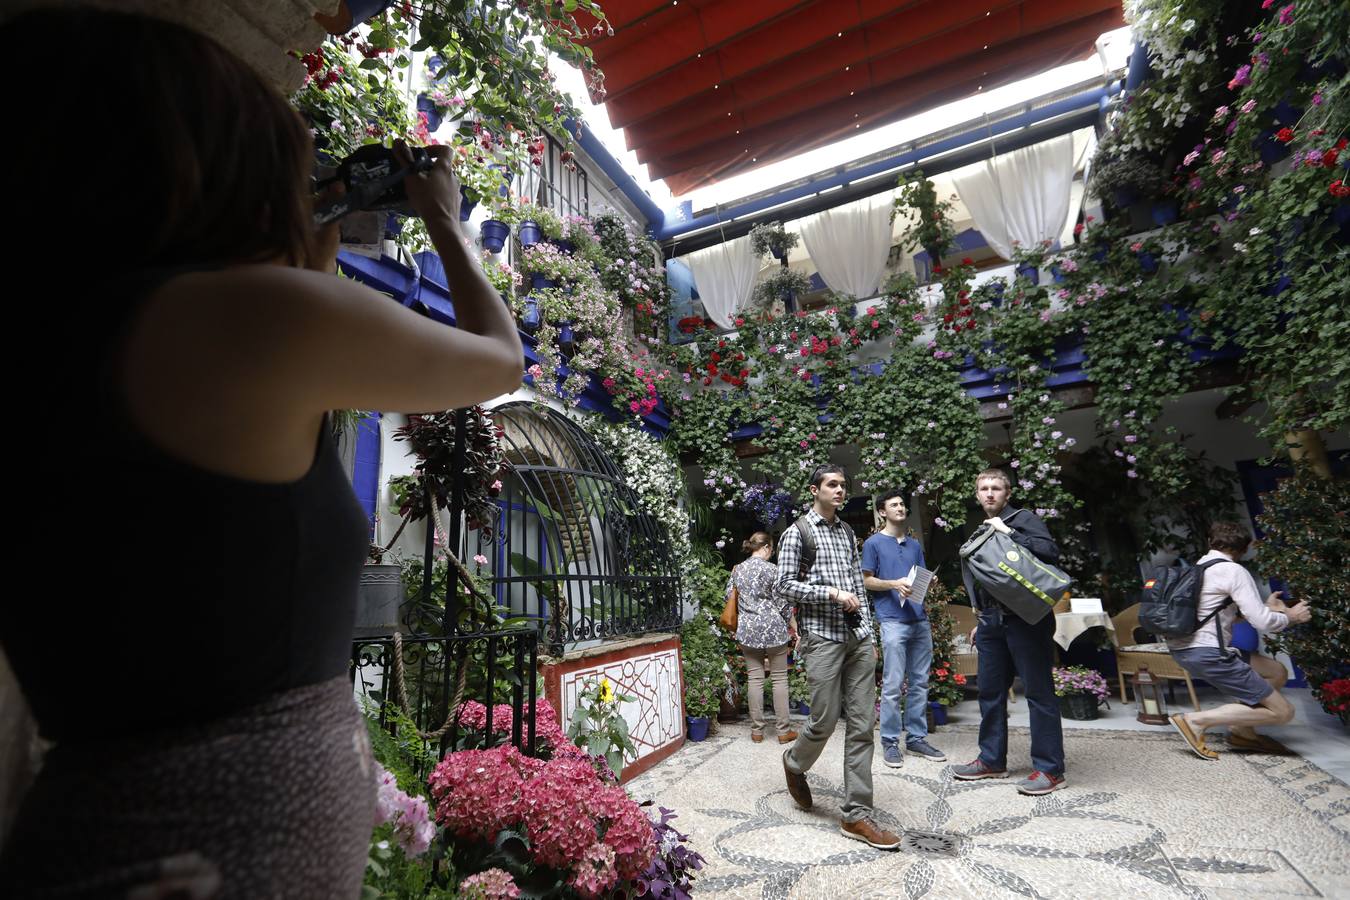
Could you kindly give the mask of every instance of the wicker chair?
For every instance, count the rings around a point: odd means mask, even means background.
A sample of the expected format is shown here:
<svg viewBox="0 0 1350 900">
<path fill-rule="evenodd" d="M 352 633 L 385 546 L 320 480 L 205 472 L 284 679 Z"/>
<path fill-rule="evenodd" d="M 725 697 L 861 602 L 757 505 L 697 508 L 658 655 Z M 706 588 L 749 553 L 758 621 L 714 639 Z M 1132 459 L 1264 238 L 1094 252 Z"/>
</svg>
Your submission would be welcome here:
<svg viewBox="0 0 1350 900">
<path fill-rule="evenodd" d="M 1146 666 L 1151 674 L 1160 678 L 1184 681 L 1191 701 L 1197 711 L 1201 709 L 1190 675 L 1174 661 L 1163 644 L 1162 650 L 1122 650 L 1121 645 L 1128 647 L 1132 645 L 1134 632 L 1139 623 L 1139 604 L 1134 604 L 1112 618 L 1117 640 L 1116 657 L 1121 703 L 1128 703 L 1126 679 L 1127 674 L 1133 676 L 1141 666 Z"/>
</svg>

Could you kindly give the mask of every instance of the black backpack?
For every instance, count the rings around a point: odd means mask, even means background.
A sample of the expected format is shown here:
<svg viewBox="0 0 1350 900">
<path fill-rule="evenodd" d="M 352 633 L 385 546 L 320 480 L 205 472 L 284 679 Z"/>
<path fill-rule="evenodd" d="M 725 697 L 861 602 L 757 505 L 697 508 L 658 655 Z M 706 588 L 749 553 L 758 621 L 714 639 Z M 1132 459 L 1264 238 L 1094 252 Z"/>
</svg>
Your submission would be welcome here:
<svg viewBox="0 0 1350 900">
<path fill-rule="evenodd" d="M 797 576 L 797 580 L 804 582 L 808 580 L 810 571 L 814 564 L 817 553 L 817 547 L 813 531 L 805 515 L 796 520 L 794 524 L 799 533 L 801 540 L 801 546 Z M 840 520 L 852 545 L 855 558 L 857 553 L 856 538 L 851 528 L 847 523 Z"/>
<path fill-rule="evenodd" d="M 1225 559 L 1215 559 L 1194 566 L 1183 561 L 1171 566 L 1155 567 L 1145 581 L 1139 611 L 1139 623 L 1142 628 L 1159 637 L 1185 637 L 1191 635 L 1234 601 L 1230 597 L 1202 620 L 1197 620 L 1204 571 L 1217 563 L 1233 561 Z M 1215 624 L 1221 649 L 1223 645 L 1222 629 L 1216 618 Z"/>
</svg>

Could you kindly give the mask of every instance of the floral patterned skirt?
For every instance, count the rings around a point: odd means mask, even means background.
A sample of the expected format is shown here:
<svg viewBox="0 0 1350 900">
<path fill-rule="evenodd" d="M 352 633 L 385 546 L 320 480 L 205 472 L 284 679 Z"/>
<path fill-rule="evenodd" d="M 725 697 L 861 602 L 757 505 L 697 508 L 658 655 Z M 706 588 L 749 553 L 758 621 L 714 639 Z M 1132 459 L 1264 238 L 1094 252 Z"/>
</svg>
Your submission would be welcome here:
<svg viewBox="0 0 1350 900">
<path fill-rule="evenodd" d="M 356 898 L 360 893 L 374 815 L 376 778 L 365 723 L 354 703 L 348 678 L 343 677 L 283 692 L 247 709 L 204 724 L 128 738 L 71 741 L 53 748 L 18 814 L 14 830 L 0 857 L 0 896 L 11 898 L 249 898 L 292 897 Z M 153 704 L 153 696 L 126 701 Z"/>
</svg>

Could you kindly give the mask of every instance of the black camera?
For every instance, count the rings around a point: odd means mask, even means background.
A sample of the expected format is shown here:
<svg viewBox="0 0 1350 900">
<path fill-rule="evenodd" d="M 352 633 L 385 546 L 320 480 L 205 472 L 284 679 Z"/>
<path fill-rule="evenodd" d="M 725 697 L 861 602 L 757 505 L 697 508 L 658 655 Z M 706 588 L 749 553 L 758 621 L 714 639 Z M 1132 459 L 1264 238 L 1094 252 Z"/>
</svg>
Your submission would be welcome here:
<svg viewBox="0 0 1350 900">
<path fill-rule="evenodd" d="M 378 144 L 370 144 L 359 148 L 339 163 L 333 176 L 315 183 L 318 190 L 337 181 L 343 182 L 346 187 L 346 195 L 314 212 L 315 226 L 326 225 L 354 212 L 387 210 L 407 215 L 415 214 L 408 204 L 403 180 L 411 173 L 429 171 L 434 165 L 434 160 L 425 148 L 409 147 L 413 162 L 410 167 L 404 168 L 391 149 Z"/>
</svg>

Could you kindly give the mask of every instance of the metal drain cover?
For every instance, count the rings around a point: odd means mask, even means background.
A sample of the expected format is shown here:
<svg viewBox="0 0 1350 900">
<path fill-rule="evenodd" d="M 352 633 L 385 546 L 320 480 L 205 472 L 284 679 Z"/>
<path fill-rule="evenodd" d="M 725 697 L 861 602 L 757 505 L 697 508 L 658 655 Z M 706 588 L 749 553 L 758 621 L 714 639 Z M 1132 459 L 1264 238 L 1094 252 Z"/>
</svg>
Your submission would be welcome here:
<svg viewBox="0 0 1350 900">
<path fill-rule="evenodd" d="M 966 839 L 964 835 L 945 832 L 906 830 L 902 838 L 902 845 L 904 849 L 924 854 L 952 857 L 959 857 Z"/>
</svg>

